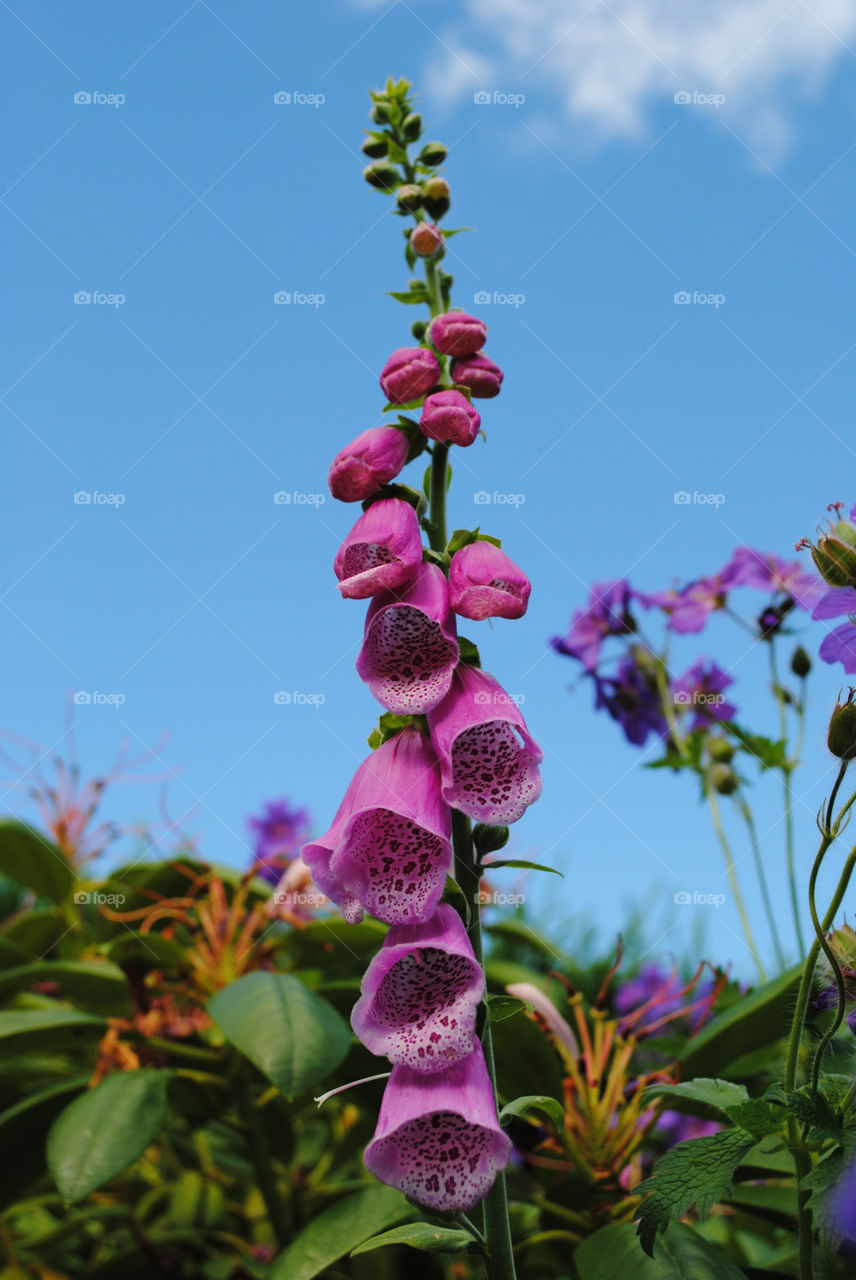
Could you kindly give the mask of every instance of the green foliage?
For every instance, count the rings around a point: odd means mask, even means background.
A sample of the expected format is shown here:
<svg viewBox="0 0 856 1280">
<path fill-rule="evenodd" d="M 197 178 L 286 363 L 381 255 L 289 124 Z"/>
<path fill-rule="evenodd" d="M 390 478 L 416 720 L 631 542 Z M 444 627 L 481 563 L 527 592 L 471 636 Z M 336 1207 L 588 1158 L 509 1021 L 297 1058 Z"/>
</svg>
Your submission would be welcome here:
<svg viewBox="0 0 856 1280">
<path fill-rule="evenodd" d="M 604 1227 L 584 1241 L 575 1252 L 574 1260 L 580 1280 L 674 1280 L 743 1280 L 743 1272 L 725 1257 L 723 1253 L 687 1226 L 675 1222 L 666 1235 L 658 1238 L 653 1253 L 649 1256 L 640 1252 L 634 1229 L 631 1224 L 615 1224 Z"/>
<path fill-rule="evenodd" d="M 468 1250 L 478 1252 L 477 1242 L 471 1234 L 465 1230 L 440 1227 L 425 1223 L 415 1223 L 393 1229 L 366 1241 L 350 1252 L 353 1257 L 389 1245 L 401 1244 L 423 1252 L 445 1254 L 457 1254 Z"/>
<path fill-rule="evenodd" d="M 412 1206 L 395 1190 L 385 1187 L 371 1187 L 333 1203 L 315 1217 L 279 1257 L 271 1273 L 271 1280 L 312 1280 L 333 1263 L 373 1236 L 414 1213 Z"/>
</svg>

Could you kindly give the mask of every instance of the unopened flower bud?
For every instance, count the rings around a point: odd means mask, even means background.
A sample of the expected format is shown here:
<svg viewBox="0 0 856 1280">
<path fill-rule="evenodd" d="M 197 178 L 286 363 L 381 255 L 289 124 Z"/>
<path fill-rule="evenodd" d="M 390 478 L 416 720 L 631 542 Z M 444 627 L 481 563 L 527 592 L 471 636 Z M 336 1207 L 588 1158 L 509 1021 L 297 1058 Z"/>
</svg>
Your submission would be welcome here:
<svg viewBox="0 0 856 1280">
<path fill-rule="evenodd" d="M 792 657 L 790 665 L 792 673 L 800 678 L 805 678 L 809 673 L 811 669 L 811 661 L 809 655 L 802 646 L 798 646 L 795 650 Z"/>
<path fill-rule="evenodd" d="M 707 749 L 711 758 L 715 761 L 727 764 L 733 759 L 736 749 L 732 742 L 725 738 L 719 737 L 711 737 L 707 744 Z"/>
<path fill-rule="evenodd" d="M 438 256 L 444 248 L 444 238 L 439 228 L 430 223 L 420 223 L 410 232 L 409 242 L 412 249 L 419 257 L 430 258 Z"/>
<path fill-rule="evenodd" d="M 328 481 L 331 493 L 336 498 L 345 502 L 362 501 L 398 475 L 406 461 L 409 448 L 409 440 L 404 432 L 395 427 L 379 426 L 364 431 L 338 453 L 329 470 Z"/>
<path fill-rule="evenodd" d="M 430 324 L 430 340 L 441 354 L 459 357 L 474 355 L 480 351 L 486 340 L 487 332 L 485 323 L 476 317 L 457 311 L 448 311 L 434 318 Z"/>
<path fill-rule="evenodd" d="M 377 159 L 386 156 L 388 148 L 387 138 L 370 136 L 365 139 L 361 145 L 361 151 L 367 156 L 373 159 Z"/>
<path fill-rule="evenodd" d="M 736 774 L 729 764 L 723 763 L 716 763 L 711 768 L 709 774 L 710 783 L 716 792 L 723 795 L 730 795 L 737 789 L 738 781 Z"/>
<path fill-rule="evenodd" d="M 415 184 L 408 183 L 399 187 L 396 196 L 398 208 L 407 213 L 414 213 L 422 206 L 423 200 L 423 193 L 420 187 Z"/>
<path fill-rule="evenodd" d="M 425 181 L 424 188 L 425 207 L 431 218 L 438 219 L 443 217 L 450 207 L 450 198 L 449 185 L 443 177 L 435 176 Z"/>
<path fill-rule="evenodd" d="M 455 382 L 467 387 L 474 398 L 492 398 L 499 394 L 503 376 L 502 370 L 482 352 L 453 361 L 452 376 Z"/>
<path fill-rule="evenodd" d="M 422 126 L 422 121 L 421 116 L 417 113 L 410 113 L 404 120 L 402 124 L 402 131 L 406 140 L 410 142 L 416 141 L 420 137 Z"/>
<path fill-rule="evenodd" d="M 423 347 L 401 348 L 394 351 L 385 364 L 380 377 L 380 386 L 390 403 L 405 404 L 424 396 L 437 382 L 440 372 L 439 364 L 434 353 Z"/>
<path fill-rule="evenodd" d="M 831 716 L 827 741 L 830 752 L 839 759 L 848 761 L 856 757 L 856 690 L 850 686 L 845 703 L 838 702 Z"/>
<path fill-rule="evenodd" d="M 401 176 L 395 165 L 379 160 L 363 169 L 363 177 L 371 186 L 388 193 L 392 191 L 401 184 Z"/>
<path fill-rule="evenodd" d="M 425 436 L 436 441 L 466 447 L 473 443 L 479 432 L 481 420 L 479 414 L 464 394 L 456 390 L 448 389 L 428 395 L 425 400 L 419 426 Z"/>
<path fill-rule="evenodd" d="M 411 329 L 412 334 L 417 341 L 421 343 L 424 339 L 427 328 L 427 322 L 423 321 L 417 321 L 412 324 Z"/>
<path fill-rule="evenodd" d="M 375 123 L 382 124 L 388 123 L 390 119 L 390 109 L 388 103 L 381 101 L 376 101 L 370 113 L 371 118 Z"/>
<path fill-rule="evenodd" d="M 423 148 L 418 158 L 419 162 L 430 167 L 436 167 L 443 163 L 447 156 L 447 149 L 445 145 L 439 142 L 429 142 Z"/>
<path fill-rule="evenodd" d="M 816 546 L 811 545 L 811 554 L 818 571 L 827 583 L 834 587 L 856 586 L 856 549 L 850 536 L 852 532 L 851 526 L 842 521 L 831 528 L 829 535 L 822 537 Z"/>
<path fill-rule="evenodd" d="M 480 859 L 490 853 L 498 851 L 507 844 L 510 834 L 508 826 L 492 826 L 487 824 L 477 823 L 473 829 L 472 835 L 476 851 Z"/>
</svg>

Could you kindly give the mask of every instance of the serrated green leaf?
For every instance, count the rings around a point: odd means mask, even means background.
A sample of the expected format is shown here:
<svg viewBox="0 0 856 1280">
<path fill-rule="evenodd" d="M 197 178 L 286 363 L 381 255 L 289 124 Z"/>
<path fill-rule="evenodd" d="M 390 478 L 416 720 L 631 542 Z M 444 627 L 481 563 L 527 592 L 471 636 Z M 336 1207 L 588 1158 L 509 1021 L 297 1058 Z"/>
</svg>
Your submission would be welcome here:
<svg viewBox="0 0 856 1280">
<path fill-rule="evenodd" d="M 730 1195 L 734 1173 L 742 1158 L 754 1144 L 754 1139 L 740 1129 L 728 1129 L 712 1135 L 683 1142 L 666 1152 L 656 1165 L 653 1174 L 636 1188 L 637 1193 L 646 1196 L 638 1212 L 638 1233 L 645 1252 L 651 1257 L 658 1230 L 663 1232 L 671 1221 L 681 1217 L 694 1205 L 700 1217 L 704 1218 L 713 1206 Z"/>
<path fill-rule="evenodd" d="M 515 1099 L 505 1105 L 502 1109 L 499 1116 L 501 1125 L 506 1125 L 514 1117 L 524 1115 L 533 1110 L 541 1112 L 548 1117 L 559 1134 L 563 1133 L 565 1122 L 565 1115 L 562 1106 L 555 1098 L 545 1095 L 527 1095 Z"/>
<path fill-rule="evenodd" d="M 737 1105 L 728 1107 L 727 1114 L 733 1123 L 751 1135 L 756 1140 L 778 1133 L 786 1122 L 786 1113 L 783 1106 L 767 1097 L 750 1099 Z"/>
<path fill-rule="evenodd" d="M 467 1230 L 440 1227 L 425 1223 L 414 1223 L 395 1228 L 367 1240 L 351 1251 L 351 1256 L 357 1256 L 388 1245 L 406 1245 L 423 1252 L 445 1254 L 457 1254 L 478 1245 L 475 1239 Z"/>
<path fill-rule="evenodd" d="M 729 726 L 730 732 L 738 741 L 747 753 L 753 756 L 761 766 L 762 770 L 773 768 L 780 768 L 787 763 L 787 749 L 785 739 L 772 739 L 766 736 L 753 734 L 732 722 Z"/>
<path fill-rule="evenodd" d="M 318 1214 L 277 1259 L 271 1270 L 271 1280 L 312 1280 L 340 1258 L 364 1241 L 412 1214 L 413 1208 L 400 1193 L 389 1187 L 370 1186 L 327 1207 Z"/>
</svg>

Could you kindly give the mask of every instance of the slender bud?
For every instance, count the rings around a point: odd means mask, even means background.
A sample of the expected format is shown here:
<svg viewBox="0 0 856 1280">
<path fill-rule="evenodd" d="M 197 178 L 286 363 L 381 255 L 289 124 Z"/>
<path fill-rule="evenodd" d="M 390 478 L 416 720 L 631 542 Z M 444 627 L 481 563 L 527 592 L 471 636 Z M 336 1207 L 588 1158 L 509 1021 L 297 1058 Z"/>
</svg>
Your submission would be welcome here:
<svg viewBox="0 0 856 1280">
<path fill-rule="evenodd" d="M 363 169 L 363 177 L 370 185 L 378 189 L 389 193 L 401 184 L 401 176 L 397 168 L 390 163 L 379 160 Z"/>
<path fill-rule="evenodd" d="M 417 113 L 412 113 L 405 117 L 401 127 L 406 141 L 413 142 L 419 138 L 422 128 L 422 121 L 421 116 Z"/>
<path fill-rule="evenodd" d="M 414 213 L 422 206 L 423 200 L 423 194 L 421 189 L 418 185 L 408 183 L 399 187 L 396 198 L 398 208 L 406 213 Z"/>
<path fill-rule="evenodd" d="M 816 546 L 811 545 L 811 554 L 819 573 L 830 586 L 837 587 L 856 586 L 856 550 L 845 530 L 849 531 L 850 527 L 844 522 L 839 522 L 831 528 L 829 535 L 822 537 Z"/>
<path fill-rule="evenodd" d="M 809 655 L 802 646 L 798 646 L 795 650 L 792 657 L 790 666 L 792 673 L 802 679 L 808 675 L 811 669 L 811 663 Z"/>
<path fill-rule="evenodd" d="M 845 703 L 838 702 L 831 716 L 827 741 L 830 752 L 839 759 L 848 761 L 856 757 L 856 690 L 850 686 Z"/>
<path fill-rule="evenodd" d="M 723 763 L 716 763 L 711 768 L 709 774 L 710 782 L 716 792 L 723 795 L 731 795 L 737 788 L 738 782 L 736 774 L 729 764 Z"/>
<path fill-rule="evenodd" d="M 365 139 L 361 145 L 361 151 L 367 156 L 373 159 L 381 158 L 387 155 L 388 146 L 386 138 L 381 138 L 370 136 Z"/>
<path fill-rule="evenodd" d="M 444 162 L 448 154 L 446 146 L 439 142 L 429 142 L 423 148 L 418 158 L 419 162 L 425 165 L 433 168 L 438 166 Z"/>
</svg>

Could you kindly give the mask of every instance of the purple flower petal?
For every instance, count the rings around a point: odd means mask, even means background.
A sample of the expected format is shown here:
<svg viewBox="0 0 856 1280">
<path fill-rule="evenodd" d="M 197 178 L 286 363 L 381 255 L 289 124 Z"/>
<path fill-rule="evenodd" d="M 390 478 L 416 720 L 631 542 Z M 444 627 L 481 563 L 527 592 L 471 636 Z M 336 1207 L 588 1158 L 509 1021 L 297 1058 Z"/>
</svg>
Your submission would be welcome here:
<svg viewBox="0 0 856 1280">
<path fill-rule="evenodd" d="M 847 674 L 856 674 L 856 625 L 846 622 L 836 628 L 825 637 L 819 649 L 819 656 L 827 663 L 841 662 Z"/>
</svg>

